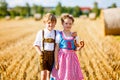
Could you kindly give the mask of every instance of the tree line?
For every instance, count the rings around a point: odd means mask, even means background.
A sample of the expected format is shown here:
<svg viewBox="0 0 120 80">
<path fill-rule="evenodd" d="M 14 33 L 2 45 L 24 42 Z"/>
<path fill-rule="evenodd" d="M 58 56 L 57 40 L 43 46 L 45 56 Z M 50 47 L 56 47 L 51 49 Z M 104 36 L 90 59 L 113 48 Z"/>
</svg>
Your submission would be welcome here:
<svg viewBox="0 0 120 80">
<path fill-rule="evenodd" d="M 8 5 L 6 1 L 4 0 L 0 0 L 0 18 L 2 18 L 6 16 L 11 16 L 13 19 L 15 16 L 28 17 L 32 16 L 36 13 L 40 13 L 39 14 L 43 15 L 48 12 L 50 12 L 58 16 L 59 16 L 63 13 L 69 13 L 73 15 L 75 17 L 79 17 L 81 15 L 87 15 L 92 12 L 96 13 L 96 16 L 99 16 L 100 12 L 100 8 L 98 7 L 98 3 L 96 2 L 94 3 L 94 7 L 88 12 L 83 12 L 79 6 L 72 7 L 68 7 L 62 6 L 60 2 L 58 4 L 56 7 L 49 10 L 46 10 L 46 7 L 44 7 L 40 5 L 35 5 L 35 4 L 32 6 L 30 6 L 27 2 L 25 6 L 16 6 L 13 8 L 8 8 Z M 115 3 L 114 3 L 109 7 L 107 8 L 110 8 L 117 7 Z"/>
</svg>

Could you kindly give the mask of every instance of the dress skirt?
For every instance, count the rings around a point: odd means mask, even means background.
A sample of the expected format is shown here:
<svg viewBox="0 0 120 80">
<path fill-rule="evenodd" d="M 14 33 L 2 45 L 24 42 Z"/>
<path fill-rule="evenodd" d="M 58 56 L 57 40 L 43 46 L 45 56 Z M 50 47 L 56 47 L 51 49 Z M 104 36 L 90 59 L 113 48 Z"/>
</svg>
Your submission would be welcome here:
<svg viewBox="0 0 120 80">
<path fill-rule="evenodd" d="M 83 76 L 81 70 L 79 61 L 77 56 L 74 50 L 60 49 L 59 53 L 58 54 L 59 69 L 57 70 L 54 68 L 52 69 L 51 76 L 50 80 L 83 80 Z"/>
</svg>

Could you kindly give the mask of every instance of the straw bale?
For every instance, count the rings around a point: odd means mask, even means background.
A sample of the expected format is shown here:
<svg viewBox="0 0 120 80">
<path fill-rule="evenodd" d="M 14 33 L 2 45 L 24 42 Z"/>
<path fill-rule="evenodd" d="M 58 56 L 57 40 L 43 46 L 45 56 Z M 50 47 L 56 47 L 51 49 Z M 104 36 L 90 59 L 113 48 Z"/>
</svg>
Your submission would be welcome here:
<svg viewBox="0 0 120 80">
<path fill-rule="evenodd" d="M 95 20 L 96 18 L 96 13 L 89 13 L 89 19 L 91 20 Z"/>
<path fill-rule="evenodd" d="M 120 8 L 112 8 L 108 9 L 105 9 L 101 11 L 101 18 L 103 21 L 103 25 L 105 30 L 103 31 L 105 31 L 105 35 L 109 35 L 114 34 L 112 35 L 116 34 L 114 35 L 119 34 L 120 34 Z"/>
<path fill-rule="evenodd" d="M 41 14 L 37 13 L 35 15 L 34 13 L 34 18 L 36 21 L 41 19 Z"/>
<path fill-rule="evenodd" d="M 10 16 L 5 16 L 6 21 L 7 20 L 10 20 L 11 19 Z"/>
<path fill-rule="evenodd" d="M 87 15 L 82 15 L 78 17 L 81 19 L 86 19 L 87 17 Z"/>
<path fill-rule="evenodd" d="M 16 15 L 15 20 L 21 20 L 23 18 L 21 16 L 17 16 Z"/>
</svg>

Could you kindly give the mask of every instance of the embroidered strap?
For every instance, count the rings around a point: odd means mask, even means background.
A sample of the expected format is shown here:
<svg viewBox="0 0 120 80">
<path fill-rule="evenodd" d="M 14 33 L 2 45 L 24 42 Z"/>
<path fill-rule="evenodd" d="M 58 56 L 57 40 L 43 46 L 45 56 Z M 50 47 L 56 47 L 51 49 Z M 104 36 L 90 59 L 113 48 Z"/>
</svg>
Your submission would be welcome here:
<svg viewBox="0 0 120 80">
<path fill-rule="evenodd" d="M 44 39 L 44 42 L 50 43 L 54 43 L 55 41 L 55 40 L 51 38 L 46 38 L 48 39 Z"/>
</svg>

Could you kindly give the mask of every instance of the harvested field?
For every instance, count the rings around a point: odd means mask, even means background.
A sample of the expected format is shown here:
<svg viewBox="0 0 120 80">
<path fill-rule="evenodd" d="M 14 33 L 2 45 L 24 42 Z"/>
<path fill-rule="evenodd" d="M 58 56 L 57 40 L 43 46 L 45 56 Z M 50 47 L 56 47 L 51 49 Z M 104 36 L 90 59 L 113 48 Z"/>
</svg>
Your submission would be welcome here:
<svg viewBox="0 0 120 80">
<path fill-rule="evenodd" d="M 4 20 L 0 20 L 0 80 L 40 80 L 38 65 L 38 60 L 37 62 L 38 55 L 32 45 L 33 45 L 33 41 L 35 40 L 36 34 L 39 29 L 43 29 L 44 27 L 42 21 L 36 21 L 33 19 L 25 19 L 21 20 L 10 20 L 8 21 Z M 72 30 L 77 32 L 81 39 L 85 41 L 85 45 L 83 49 L 79 52 L 77 52 L 78 57 L 80 62 L 81 68 L 84 76 L 84 80 L 120 80 L 120 35 L 116 36 L 111 35 L 105 36 L 101 36 L 101 30 L 99 30 L 102 25 L 101 24 L 101 20 L 98 19 L 94 20 L 76 18 Z M 56 26 L 56 29 L 58 29 L 62 30 L 60 19 L 58 19 L 58 22 Z"/>
</svg>

